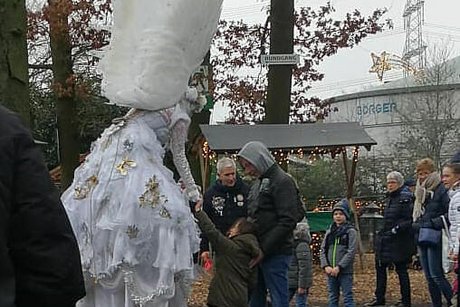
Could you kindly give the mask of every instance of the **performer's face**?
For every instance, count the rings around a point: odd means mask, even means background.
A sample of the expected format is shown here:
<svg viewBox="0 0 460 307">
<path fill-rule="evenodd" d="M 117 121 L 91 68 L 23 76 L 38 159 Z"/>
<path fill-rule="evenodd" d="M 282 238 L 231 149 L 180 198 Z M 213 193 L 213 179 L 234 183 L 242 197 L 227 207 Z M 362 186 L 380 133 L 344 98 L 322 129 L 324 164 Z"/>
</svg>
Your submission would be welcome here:
<svg viewBox="0 0 460 307">
<path fill-rule="evenodd" d="M 236 181 L 236 172 L 234 168 L 232 167 L 224 167 L 220 172 L 218 175 L 219 180 L 221 181 L 222 185 L 229 187 L 233 187 L 235 185 Z"/>
</svg>

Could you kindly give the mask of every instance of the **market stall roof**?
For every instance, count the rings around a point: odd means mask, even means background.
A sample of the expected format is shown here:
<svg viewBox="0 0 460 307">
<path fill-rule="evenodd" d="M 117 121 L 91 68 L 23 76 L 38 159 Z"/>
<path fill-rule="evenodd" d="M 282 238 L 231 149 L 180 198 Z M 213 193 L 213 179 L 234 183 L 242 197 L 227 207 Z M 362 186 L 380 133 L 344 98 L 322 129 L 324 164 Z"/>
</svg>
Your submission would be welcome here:
<svg viewBox="0 0 460 307">
<path fill-rule="evenodd" d="M 270 149 L 298 149 L 333 148 L 351 146 L 362 146 L 369 150 L 371 146 L 378 144 L 367 133 L 364 128 L 357 123 L 351 122 L 346 122 L 342 123 L 326 123 L 304 124 L 270 124 L 248 125 L 200 125 L 201 129 L 210 149 L 215 152 L 222 152 L 239 150 L 245 144 L 250 141 L 261 141 Z"/>
</svg>

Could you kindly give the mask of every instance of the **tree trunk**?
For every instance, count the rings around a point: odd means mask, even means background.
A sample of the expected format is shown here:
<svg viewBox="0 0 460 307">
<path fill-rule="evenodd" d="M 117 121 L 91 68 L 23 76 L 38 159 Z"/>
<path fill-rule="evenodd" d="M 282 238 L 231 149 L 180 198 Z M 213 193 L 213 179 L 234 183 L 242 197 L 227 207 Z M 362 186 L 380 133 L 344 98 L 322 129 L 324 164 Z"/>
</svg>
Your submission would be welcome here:
<svg viewBox="0 0 460 307">
<path fill-rule="evenodd" d="M 273 65 L 269 67 L 268 78 L 268 84 L 267 101 L 265 109 L 266 113 L 264 123 L 274 124 L 289 123 L 292 75 L 292 65 Z M 294 11 L 294 0 L 272 0 L 271 5 L 270 18 L 271 22 L 270 45 L 270 54 L 293 54 L 293 48 Z"/>
<path fill-rule="evenodd" d="M 77 118 L 77 105 L 74 88 L 74 78 L 69 27 L 68 22 L 68 16 L 71 9 L 71 3 L 67 0 L 48 0 L 49 8 L 50 41 L 51 49 L 53 77 L 53 89 L 56 101 L 56 109 L 58 132 L 60 164 L 62 173 L 61 178 L 61 189 L 64 190 L 72 183 L 74 170 L 79 165 L 79 140 Z"/>
<path fill-rule="evenodd" d="M 30 111 L 29 98 L 28 75 L 28 59 L 26 39 L 26 17 L 25 0 L 0 0 L 0 104 L 1 104 L 20 114 L 26 124 L 30 125 Z"/>
</svg>

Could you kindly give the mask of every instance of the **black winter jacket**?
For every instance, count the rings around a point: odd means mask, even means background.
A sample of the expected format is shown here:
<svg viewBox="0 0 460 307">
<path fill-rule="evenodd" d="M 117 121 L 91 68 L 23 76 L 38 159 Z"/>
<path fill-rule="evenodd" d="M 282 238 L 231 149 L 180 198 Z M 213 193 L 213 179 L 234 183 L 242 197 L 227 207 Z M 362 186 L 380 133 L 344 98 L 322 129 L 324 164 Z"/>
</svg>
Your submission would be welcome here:
<svg viewBox="0 0 460 307">
<path fill-rule="evenodd" d="M 219 180 L 207 190 L 204 196 L 203 208 L 218 230 L 225 235 L 228 230 L 236 220 L 241 217 L 247 217 L 247 200 L 249 191 L 249 187 L 238 177 L 234 186 L 232 187 L 224 186 Z M 205 234 L 202 234 L 202 238 L 200 246 L 200 251 L 209 251 L 209 244 L 208 239 Z"/>
<path fill-rule="evenodd" d="M 425 210 L 422 216 L 412 225 L 415 230 L 415 240 L 417 243 L 419 231 L 421 227 L 427 228 L 431 228 L 441 230 L 444 225 L 441 216 L 445 217 L 446 221 L 448 221 L 448 212 L 450 199 L 448 193 L 442 182 L 434 190 L 433 195 L 427 194 L 425 201 L 423 205 Z"/>
<path fill-rule="evenodd" d="M 413 240 L 412 223 L 413 195 L 407 187 L 403 186 L 397 190 L 388 194 L 383 214 L 384 220 L 383 229 L 377 235 L 375 241 L 375 256 L 377 260 L 384 263 L 401 262 L 409 262 L 412 256 L 415 252 L 415 245 Z"/>
<path fill-rule="evenodd" d="M 293 238 L 293 230 L 295 229 L 297 221 L 297 189 L 295 183 L 292 178 L 286 173 L 275 163 L 267 170 L 251 188 L 249 199 L 249 215 L 254 219 L 258 229 L 258 236 L 261 248 L 265 256 L 280 254 L 284 254 L 288 255 L 292 254 Z"/>
<path fill-rule="evenodd" d="M 85 294 L 78 247 L 69 221 L 60 200 L 58 192 L 52 183 L 40 153 L 30 133 L 22 124 L 16 115 L 0 106 L 0 307 L 45 307 L 69 305 L 74 303 Z"/>
</svg>

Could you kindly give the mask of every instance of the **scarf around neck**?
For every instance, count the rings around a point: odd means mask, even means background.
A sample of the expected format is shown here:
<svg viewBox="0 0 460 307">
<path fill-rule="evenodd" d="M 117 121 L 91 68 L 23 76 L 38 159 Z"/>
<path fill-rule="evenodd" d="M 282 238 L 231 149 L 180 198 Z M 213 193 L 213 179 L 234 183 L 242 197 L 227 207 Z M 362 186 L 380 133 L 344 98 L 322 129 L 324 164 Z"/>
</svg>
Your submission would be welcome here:
<svg viewBox="0 0 460 307">
<path fill-rule="evenodd" d="M 432 173 L 428 175 L 425 181 L 421 182 L 417 180 L 415 191 L 415 199 L 413 213 L 413 221 L 415 222 L 418 218 L 424 214 L 425 209 L 424 205 L 427 198 L 427 193 L 432 197 L 434 193 L 435 188 L 441 183 L 441 179 L 440 174 L 436 172 L 432 172 Z"/>
</svg>

